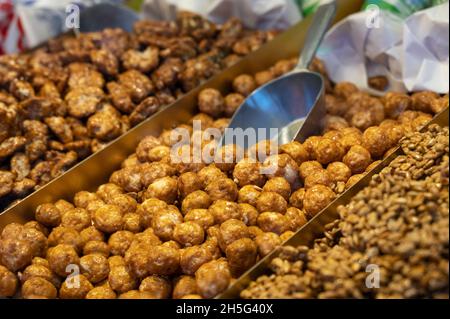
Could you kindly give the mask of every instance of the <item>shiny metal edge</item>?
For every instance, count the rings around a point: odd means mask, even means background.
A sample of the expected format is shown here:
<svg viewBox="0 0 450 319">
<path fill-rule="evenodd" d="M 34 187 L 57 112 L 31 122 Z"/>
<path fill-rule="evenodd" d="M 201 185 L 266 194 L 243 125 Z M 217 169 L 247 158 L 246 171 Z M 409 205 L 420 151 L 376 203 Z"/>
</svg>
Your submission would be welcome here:
<svg viewBox="0 0 450 319">
<path fill-rule="evenodd" d="M 200 91 L 205 88 L 215 88 L 224 93 L 229 92 L 233 79 L 240 74 L 247 73 L 253 74 L 268 68 L 280 60 L 297 56 L 301 49 L 306 36 L 306 32 L 311 22 L 311 16 L 296 25 L 281 34 L 258 50 L 245 57 L 237 63 L 185 95 L 173 104 L 162 108 L 160 111 L 109 144 L 105 148 L 90 156 L 24 199 L 0 213 L 0 229 L 12 222 L 25 222 L 31 220 L 34 216 L 35 207 L 43 203 L 50 202 L 60 199 L 72 200 L 75 193 L 82 190 L 94 190 L 103 183 L 107 182 L 113 171 L 119 169 L 122 161 L 133 152 L 141 139 L 149 135 L 157 135 L 164 130 L 185 122 L 196 113 L 197 106 L 196 99 Z M 356 12 L 361 8 L 362 0 L 338 0 L 338 10 L 335 20 L 337 22 L 352 13 Z"/>
<path fill-rule="evenodd" d="M 401 147 L 397 147 L 397 149 L 372 170 L 365 175 L 362 179 L 346 191 L 295 233 L 295 235 L 281 244 L 278 248 L 262 259 L 255 265 L 245 273 L 223 293 L 216 298 L 219 299 L 235 299 L 240 297 L 240 293 L 253 281 L 259 277 L 270 273 L 268 266 L 273 259 L 277 257 L 280 251 L 280 247 L 287 246 L 298 246 L 302 245 L 311 246 L 314 240 L 323 237 L 326 225 L 336 220 L 339 216 L 337 210 L 339 206 L 348 204 L 353 197 L 363 189 L 368 186 L 373 176 L 377 174 L 391 163 L 397 157 L 403 154 Z M 437 124 L 443 127 L 449 125 L 449 109 L 448 107 L 432 119 L 421 131 L 425 130 L 429 126 L 433 124 Z"/>
</svg>

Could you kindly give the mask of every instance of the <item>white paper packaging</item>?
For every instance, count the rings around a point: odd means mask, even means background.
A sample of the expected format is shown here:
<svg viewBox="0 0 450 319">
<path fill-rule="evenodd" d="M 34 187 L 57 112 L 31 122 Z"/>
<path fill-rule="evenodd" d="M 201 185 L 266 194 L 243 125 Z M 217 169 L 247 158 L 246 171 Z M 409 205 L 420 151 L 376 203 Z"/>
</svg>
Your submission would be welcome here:
<svg viewBox="0 0 450 319">
<path fill-rule="evenodd" d="M 390 85 L 389 90 L 403 92 L 412 91 L 430 90 L 440 93 L 449 93 L 449 7 L 448 3 L 415 13 L 404 21 L 388 12 L 380 11 L 378 16 L 374 17 L 373 12 L 367 11 L 354 14 L 339 23 L 328 32 L 318 53 L 319 57 L 324 61 L 331 79 L 335 82 L 350 81 L 358 85 L 361 89 L 370 91 L 368 84 L 368 78 L 372 76 L 383 75 L 389 79 Z"/>
</svg>

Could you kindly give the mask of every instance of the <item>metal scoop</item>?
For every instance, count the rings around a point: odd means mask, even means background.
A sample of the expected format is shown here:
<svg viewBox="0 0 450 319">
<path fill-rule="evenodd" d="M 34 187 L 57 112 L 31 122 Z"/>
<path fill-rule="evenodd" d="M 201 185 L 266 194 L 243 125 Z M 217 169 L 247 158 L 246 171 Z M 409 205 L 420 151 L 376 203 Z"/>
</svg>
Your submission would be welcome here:
<svg viewBox="0 0 450 319">
<path fill-rule="evenodd" d="M 239 108 L 232 119 L 222 138 L 221 145 L 233 143 L 237 144 L 244 149 L 247 149 L 257 142 L 268 139 L 277 139 L 280 145 L 296 140 L 303 141 L 309 136 L 321 133 L 326 112 L 325 108 L 324 81 L 321 75 L 307 69 L 315 55 L 320 44 L 336 13 L 336 1 L 332 1 L 323 5 L 317 10 L 307 35 L 305 45 L 300 57 L 298 65 L 294 70 L 280 78 L 274 80 L 259 88 L 248 97 Z M 237 138 L 237 130 L 242 129 L 247 138 Z M 252 128 L 256 138 L 249 139 L 249 135 Z"/>
</svg>

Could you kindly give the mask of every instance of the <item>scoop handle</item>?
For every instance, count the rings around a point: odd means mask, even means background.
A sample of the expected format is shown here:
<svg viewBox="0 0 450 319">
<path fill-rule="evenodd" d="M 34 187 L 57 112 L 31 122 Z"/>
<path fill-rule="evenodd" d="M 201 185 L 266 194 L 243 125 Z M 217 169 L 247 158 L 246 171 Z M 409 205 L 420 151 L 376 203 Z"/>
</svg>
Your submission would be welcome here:
<svg viewBox="0 0 450 319">
<path fill-rule="evenodd" d="M 333 0 L 328 3 L 321 5 L 316 12 L 313 18 L 313 20 L 307 34 L 304 46 L 299 59 L 299 62 L 296 68 L 298 70 L 304 70 L 308 68 L 314 57 L 323 39 L 326 32 L 334 19 L 336 12 L 337 6 L 335 0 Z"/>
</svg>

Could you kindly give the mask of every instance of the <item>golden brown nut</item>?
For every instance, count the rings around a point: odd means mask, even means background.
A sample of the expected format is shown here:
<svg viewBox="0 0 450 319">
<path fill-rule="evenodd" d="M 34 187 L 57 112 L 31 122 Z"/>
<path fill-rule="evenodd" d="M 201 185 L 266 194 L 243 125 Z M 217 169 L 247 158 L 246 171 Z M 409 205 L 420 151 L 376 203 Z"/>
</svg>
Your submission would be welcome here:
<svg viewBox="0 0 450 319">
<path fill-rule="evenodd" d="M 343 157 L 343 163 L 348 166 L 351 170 L 353 174 L 358 174 L 364 172 L 367 167 L 371 164 L 372 160 L 371 155 L 369 151 L 363 147 L 358 145 L 354 145 L 356 146 L 351 147 L 347 154 Z"/>
<path fill-rule="evenodd" d="M 284 233 L 280 235 L 280 240 L 283 242 L 289 239 L 294 236 L 295 232 L 291 231 L 288 231 L 284 232 Z"/>
<path fill-rule="evenodd" d="M 231 117 L 244 101 L 245 97 L 242 95 L 238 93 L 231 93 L 225 97 L 225 109 L 224 109 L 226 117 Z"/>
<path fill-rule="evenodd" d="M 96 194 L 105 202 L 116 195 L 121 194 L 123 193 L 123 189 L 119 186 L 115 184 L 111 183 L 108 183 L 101 185 L 97 190 Z"/>
<path fill-rule="evenodd" d="M 244 74 L 237 77 L 233 80 L 233 90 L 237 93 L 244 95 L 242 96 L 247 96 L 251 94 L 257 87 L 257 85 L 253 77 L 249 75 L 245 74 Z"/>
<path fill-rule="evenodd" d="M 188 212 L 184 217 L 184 221 L 187 222 L 192 222 L 196 223 L 202 227 L 205 232 L 207 229 L 215 224 L 214 220 L 214 216 L 206 209 L 193 209 Z"/>
<path fill-rule="evenodd" d="M 114 233 L 109 237 L 108 244 L 110 248 L 110 251 L 112 255 L 119 255 L 124 256 L 127 250 L 131 244 L 134 239 L 134 235 L 132 232 L 126 231 L 119 231 Z"/>
<path fill-rule="evenodd" d="M 23 283 L 31 278 L 36 277 L 40 277 L 45 279 L 51 283 L 56 287 L 58 287 L 62 284 L 58 276 L 53 273 L 49 268 L 43 265 L 30 264 L 22 273 L 20 279 L 22 283 Z"/>
<path fill-rule="evenodd" d="M 258 248 L 258 252 L 261 257 L 263 257 L 267 255 L 277 247 L 281 244 L 281 240 L 277 234 L 271 232 L 267 232 L 259 235 L 255 238 L 255 242 Z"/>
<path fill-rule="evenodd" d="M 438 99 L 433 100 L 431 103 L 431 108 L 432 112 L 436 114 L 442 112 L 443 110 L 449 106 L 449 97 L 450 96 L 446 95 L 445 96 Z"/>
<path fill-rule="evenodd" d="M 374 169 L 379 166 L 379 163 L 380 165 L 382 161 L 380 160 L 376 161 L 375 161 L 367 167 L 365 172 L 367 173 L 373 170 Z"/>
<path fill-rule="evenodd" d="M 262 71 L 255 74 L 255 79 L 257 86 L 261 86 L 269 82 L 275 78 L 273 73 L 270 71 Z"/>
<path fill-rule="evenodd" d="M 50 269 L 55 273 L 60 276 L 65 277 L 72 272 L 71 267 L 78 266 L 79 264 L 79 257 L 77 253 L 73 247 L 69 245 L 63 244 L 58 245 L 49 249 L 47 255 L 47 261 L 48 259 Z"/>
<path fill-rule="evenodd" d="M 161 244 L 161 246 L 172 248 L 177 250 L 181 249 L 181 245 L 175 241 L 173 240 L 169 241 L 167 241 Z"/>
<path fill-rule="evenodd" d="M 65 244 L 70 245 L 75 248 L 75 250 L 79 251 L 83 248 L 84 242 L 79 232 L 74 229 L 61 226 L 57 226 L 59 227 L 54 228 L 50 234 L 48 238 L 48 247 L 52 247 L 56 246 L 60 244 Z"/>
<path fill-rule="evenodd" d="M 164 201 L 169 204 L 173 204 L 176 200 L 178 196 L 177 183 L 177 179 L 170 177 L 164 177 L 155 180 L 152 184 L 148 186 L 145 196 L 148 198 L 156 198 Z"/>
<path fill-rule="evenodd" d="M 361 179 L 364 177 L 364 174 L 357 174 L 350 177 L 346 184 L 346 189 L 350 188 L 354 185 Z"/>
<path fill-rule="evenodd" d="M 274 156 L 278 154 L 278 145 L 276 141 L 274 140 L 262 140 L 250 147 L 247 151 L 247 157 L 251 159 L 260 161 L 262 163 L 268 158 L 272 156 Z"/>
<path fill-rule="evenodd" d="M 241 203 L 246 203 L 255 206 L 258 198 L 261 193 L 262 189 L 260 187 L 253 185 L 246 185 L 239 190 L 238 195 L 238 202 Z"/>
<path fill-rule="evenodd" d="M 205 298 L 212 298 L 227 289 L 230 283 L 231 275 L 227 262 L 220 260 L 214 260 L 210 262 L 202 265 L 197 271 L 195 275 L 197 285 L 199 293 Z"/>
<path fill-rule="evenodd" d="M 287 180 L 286 182 L 286 179 L 282 177 L 275 177 L 267 181 L 263 188 L 264 193 L 265 192 L 272 192 L 277 193 L 283 197 L 284 199 L 288 200 L 291 192 L 291 186 Z"/>
<path fill-rule="evenodd" d="M 336 183 L 339 182 L 347 182 L 347 180 L 351 177 L 352 173 L 351 169 L 348 166 L 341 162 L 333 162 L 328 165 L 327 170 L 328 173 L 332 181 Z M 324 184 L 326 186 L 330 186 L 325 184 Z"/>
<path fill-rule="evenodd" d="M 200 246 L 194 246 L 186 248 L 181 251 L 180 260 L 180 264 L 182 272 L 187 275 L 194 275 L 200 266 L 212 260 L 213 257 L 210 251 L 204 247 Z"/>
<path fill-rule="evenodd" d="M 84 245 L 83 249 L 83 253 L 84 255 L 95 254 L 99 254 L 108 257 L 110 253 L 110 250 L 108 244 L 102 241 L 98 241 L 92 240 L 94 241 L 89 241 Z"/>
<path fill-rule="evenodd" d="M 335 130 L 340 130 L 349 127 L 350 125 L 344 117 L 338 116 L 327 115 L 325 118 L 324 122 L 324 132 L 327 132 Z"/>
<path fill-rule="evenodd" d="M 271 232 L 275 233 L 279 235 L 289 229 L 289 225 L 287 217 L 282 214 L 275 212 L 269 212 L 265 211 L 267 212 L 262 213 L 258 216 L 257 223 L 258 227 L 265 232 Z"/>
<path fill-rule="evenodd" d="M 10 297 L 14 296 L 18 288 L 18 280 L 15 274 L 7 269 L 7 268 L 1 265 L 0 266 L 0 297 Z"/>
<path fill-rule="evenodd" d="M 156 213 L 153 218 L 151 225 L 155 234 L 164 241 L 172 240 L 174 237 L 174 230 L 178 224 L 183 223 L 183 217 L 180 212 L 173 210 L 166 209 Z"/>
<path fill-rule="evenodd" d="M 168 279 L 164 278 L 165 277 L 157 276 L 153 275 L 143 279 L 139 287 L 139 292 L 145 292 L 149 293 L 153 295 L 155 299 L 167 299 L 170 297 L 172 290 L 171 284 Z"/>
<path fill-rule="evenodd" d="M 203 184 L 200 179 L 198 174 L 193 172 L 188 172 L 180 175 L 177 181 L 177 185 L 179 194 L 182 199 L 186 197 L 189 194 L 193 192 L 198 190 L 202 190 L 203 186 Z"/>
<path fill-rule="evenodd" d="M 86 209 L 89 213 L 91 217 L 91 219 L 95 212 L 95 211 L 106 204 L 104 201 L 99 199 L 100 200 L 96 200 L 89 202 L 88 207 L 87 205 Z"/>
<path fill-rule="evenodd" d="M 348 108 L 346 103 L 342 99 L 330 94 L 326 94 L 325 97 L 325 102 L 327 113 L 327 114 L 337 116 L 344 116 Z"/>
<path fill-rule="evenodd" d="M 300 228 L 307 223 L 307 217 L 305 213 L 299 209 L 294 207 L 289 207 L 291 208 L 288 208 L 286 213 L 285 215 L 288 220 L 289 228 L 290 231 L 296 231 Z"/>
<path fill-rule="evenodd" d="M 149 151 L 147 156 L 148 156 L 149 161 L 153 162 L 157 162 L 162 160 L 170 156 L 171 149 L 167 146 L 163 145 L 161 146 L 157 146 L 155 147 Z"/>
<path fill-rule="evenodd" d="M 234 202 L 226 201 L 222 200 L 218 200 L 211 205 L 208 210 L 213 216 L 215 224 L 221 224 L 226 221 L 230 219 L 234 219 L 241 220 L 242 218 L 242 213 L 238 204 Z"/>
<path fill-rule="evenodd" d="M 347 82 L 341 82 L 336 84 L 334 90 L 334 94 L 338 97 L 346 99 L 351 95 L 359 91 L 357 87 L 353 83 Z"/>
<path fill-rule="evenodd" d="M 339 143 L 327 138 L 322 138 L 318 143 L 314 149 L 314 155 L 318 162 L 324 165 L 328 164 L 335 161 L 340 161 L 344 155 L 344 150 L 343 146 Z"/>
<path fill-rule="evenodd" d="M 302 163 L 299 168 L 299 174 L 302 179 L 305 180 L 307 176 L 313 175 L 315 172 L 322 169 L 322 165 L 319 162 L 315 161 L 307 161 L 303 163 Z"/>
<path fill-rule="evenodd" d="M 308 176 L 304 179 L 304 185 L 305 189 L 309 189 L 315 185 L 324 185 L 332 188 L 333 180 L 331 176 L 328 172 L 327 170 L 321 169 L 319 170 L 314 171 L 314 173 Z"/>
<path fill-rule="evenodd" d="M 137 278 L 144 278 L 148 276 L 149 272 L 147 264 L 149 259 L 149 252 L 152 246 L 147 243 L 143 242 L 137 242 L 135 241 L 126 252 L 124 257 L 125 263 L 131 274 Z"/>
<path fill-rule="evenodd" d="M 105 256 L 98 254 L 89 254 L 80 258 L 80 262 L 81 274 L 85 276 L 91 283 L 95 284 L 100 282 L 107 278 L 110 270 L 108 260 Z"/>
<path fill-rule="evenodd" d="M 119 207 L 122 213 L 122 214 L 131 213 L 135 212 L 137 207 L 137 203 L 135 199 L 128 195 L 122 194 L 118 194 L 108 199 L 106 202 L 111 205 L 115 205 Z"/>
<path fill-rule="evenodd" d="M 91 217 L 90 215 L 85 209 L 81 208 L 75 208 L 73 209 L 68 211 L 62 215 L 61 222 L 61 226 L 68 228 L 72 228 L 78 231 L 80 231 L 90 226 L 91 224 Z"/>
<path fill-rule="evenodd" d="M 122 229 L 123 225 L 123 218 L 122 220 L 123 215 L 119 206 L 113 205 L 104 205 L 97 210 L 94 214 L 93 219 L 94 226 L 99 230 L 106 233 L 112 233 Z"/>
<path fill-rule="evenodd" d="M 224 178 L 213 181 L 206 186 L 205 190 L 208 194 L 212 202 L 219 200 L 236 201 L 238 194 L 238 189 L 235 183 L 231 179 Z"/>
<path fill-rule="evenodd" d="M 272 192 L 262 192 L 258 198 L 256 203 L 256 207 L 260 213 L 269 212 L 278 212 L 284 214 L 287 208 L 287 203 L 285 199 L 280 194 Z"/>
<path fill-rule="evenodd" d="M 55 227 L 59 225 L 61 221 L 61 211 L 54 205 L 50 203 L 46 203 L 48 204 L 43 204 L 38 206 L 36 209 L 35 217 L 37 221 L 46 226 L 51 227 Z"/>
<path fill-rule="evenodd" d="M 126 266 L 126 264 L 125 259 L 121 256 L 112 256 L 108 258 L 108 262 L 110 269 L 111 269 L 117 266 Z M 109 286 L 109 283 L 108 284 Z"/>
<path fill-rule="evenodd" d="M 212 182 L 219 179 L 226 178 L 227 178 L 227 175 L 225 174 L 218 168 L 213 164 L 201 169 L 197 174 L 198 177 L 204 188 Z"/>
<path fill-rule="evenodd" d="M 305 211 L 308 215 L 311 218 L 317 214 L 335 199 L 335 194 L 329 187 L 322 185 L 316 185 L 311 188 L 307 190 L 304 197 L 303 206 Z"/>
<path fill-rule="evenodd" d="M 256 221 L 259 214 L 258 210 L 253 206 L 249 204 L 245 203 L 239 203 L 239 205 L 242 215 L 242 219 L 247 226 L 252 226 L 256 225 Z"/>
<path fill-rule="evenodd" d="M 123 220 L 124 223 L 123 228 L 124 230 L 129 231 L 133 233 L 139 233 L 142 229 L 140 221 L 140 217 L 139 214 L 135 213 L 129 213 L 124 215 Z"/>
<path fill-rule="evenodd" d="M 179 299 L 183 297 L 188 295 L 197 294 L 198 290 L 197 284 L 195 278 L 191 276 L 182 276 L 178 278 L 177 278 L 174 283 L 174 288 L 172 294 L 172 298 L 175 299 Z"/>
<path fill-rule="evenodd" d="M 59 297 L 62 299 L 84 299 L 86 296 L 94 287 L 84 275 L 74 275 L 76 276 L 69 277 L 64 281 L 59 291 Z"/>
<path fill-rule="evenodd" d="M 304 146 L 300 143 L 296 141 L 290 143 L 282 145 L 280 148 L 280 152 L 283 153 L 287 154 L 293 159 L 294 159 L 298 166 L 299 166 L 304 162 L 308 161 L 310 159 L 310 155 L 306 147 Z"/>
<path fill-rule="evenodd" d="M 34 250 L 30 243 L 24 240 L 9 238 L 5 238 L 0 241 L 0 263 L 6 267 L 11 271 L 15 272 L 24 268 L 32 262 Z"/>
<path fill-rule="evenodd" d="M 115 291 L 119 293 L 123 293 L 131 290 L 137 287 L 137 282 L 134 276 L 128 269 L 126 266 L 117 265 L 117 266 L 111 268 L 108 277 L 108 282 L 111 288 Z"/>
<path fill-rule="evenodd" d="M 47 268 L 49 268 L 49 265 L 48 260 L 41 257 L 34 257 L 32 261 L 32 265 L 38 265 L 43 266 Z"/>
<path fill-rule="evenodd" d="M 315 150 L 322 137 L 318 136 L 311 136 L 304 141 L 303 145 L 306 149 L 309 154 L 310 158 L 311 159 L 315 159 Z"/>
<path fill-rule="evenodd" d="M 395 119 L 404 111 L 411 108 L 412 103 L 411 99 L 408 95 L 400 93 L 394 92 L 388 92 L 383 98 L 384 106 L 384 110 L 387 117 Z"/>
<path fill-rule="evenodd" d="M 22 297 L 25 299 L 40 298 L 55 299 L 57 296 L 57 291 L 55 287 L 48 281 L 43 278 L 39 277 L 33 277 L 25 282 L 22 286 L 21 291 Z"/>
<path fill-rule="evenodd" d="M 154 295 L 154 294 L 147 292 L 141 292 L 137 290 L 130 290 L 132 291 L 128 291 L 119 295 L 118 299 L 129 299 L 133 300 L 146 299 L 156 299 Z"/>
<path fill-rule="evenodd" d="M 4 239 L 8 239 L 6 238 L 13 239 L 18 238 L 22 232 L 24 228 L 23 225 L 16 223 L 9 223 L 11 224 L 7 224 L 3 229 L 1 233 L 1 238 Z"/>
<path fill-rule="evenodd" d="M 424 92 L 420 92 L 414 93 L 411 97 L 412 105 L 412 109 L 423 112 L 428 113 L 432 113 L 432 102 L 440 97 L 439 96 L 439 95 L 433 92 L 429 91 L 422 91 Z"/>
<path fill-rule="evenodd" d="M 346 152 L 352 147 L 358 145 L 362 145 L 362 133 L 357 129 L 350 128 L 348 129 L 344 129 L 340 131 L 342 136 L 339 140 L 340 143 L 343 147 Z"/>
<path fill-rule="evenodd" d="M 176 225 L 173 232 L 173 239 L 183 246 L 188 247 L 199 245 L 203 243 L 205 235 L 202 226 L 196 223 L 192 222 L 185 222 Z"/>
<path fill-rule="evenodd" d="M 237 278 L 250 268 L 256 263 L 258 250 L 257 251 L 257 246 L 251 239 L 247 238 L 243 238 L 235 241 L 227 246 L 226 250 L 227 262 L 228 260 L 230 270 L 233 277 Z"/>
<path fill-rule="evenodd" d="M 195 209 L 205 209 L 209 207 L 211 203 L 211 199 L 209 195 L 205 192 L 200 190 L 189 194 L 182 202 L 182 210 L 183 214 L 187 214 L 190 210 Z"/>
<path fill-rule="evenodd" d="M 248 185 L 255 185 L 259 187 L 263 186 L 267 178 L 260 172 L 262 168 L 260 163 L 254 160 L 250 159 L 243 159 L 237 163 L 234 169 L 233 174 L 234 179 L 238 184 L 241 187 Z"/>
<path fill-rule="evenodd" d="M 159 64 L 159 54 L 160 52 L 158 48 L 149 46 L 143 51 L 133 50 L 131 49 L 126 51 L 121 57 L 123 63 L 124 69 L 135 69 L 143 73 L 149 72 L 156 68 Z"/>
<path fill-rule="evenodd" d="M 387 149 L 386 141 L 387 139 L 385 132 L 385 130 L 379 127 L 370 127 L 364 131 L 363 136 L 363 145 L 370 153 L 374 158 L 378 158 L 383 156 L 383 155 Z"/>
<path fill-rule="evenodd" d="M 249 238 L 253 240 L 255 240 L 257 236 L 262 234 L 264 233 L 259 227 L 255 226 L 249 226 L 248 229 L 250 236 Z"/>
<path fill-rule="evenodd" d="M 204 113 L 199 113 L 197 114 L 191 118 L 188 124 L 193 125 L 194 122 L 198 121 L 198 122 L 203 130 L 204 129 L 211 127 L 212 127 L 214 120 L 208 115 Z"/>
<path fill-rule="evenodd" d="M 199 94 L 198 101 L 199 111 L 209 115 L 215 118 L 219 117 L 224 110 L 225 106 L 225 102 L 223 96 L 219 91 L 215 89 L 210 88 L 202 90 Z"/>
<path fill-rule="evenodd" d="M 82 240 L 83 246 L 88 242 L 91 241 L 104 241 L 105 237 L 104 234 L 97 229 L 93 226 L 91 226 L 84 229 L 80 232 L 80 236 Z"/>
<path fill-rule="evenodd" d="M 106 286 L 98 286 L 100 287 L 96 287 L 89 291 L 85 298 L 88 299 L 115 299 L 117 298 L 116 294 L 110 287 Z"/>
<path fill-rule="evenodd" d="M 160 275 L 171 275 L 175 274 L 179 270 L 180 262 L 180 254 L 179 250 L 171 247 L 163 246 L 154 246 L 149 250 L 148 265 L 147 263 L 149 274 Z"/>
<path fill-rule="evenodd" d="M 304 197 L 306 190 L 303 188 L 301 188 L 299 189 L 293 193 L 292 194 L 289 199 L 289 204 L 294 207 L 299 209 L 303 209 L 303 203 Z"/>
<path fill-rule="evenodd" d="M 290 60 L 285 59 L 277 62 L 271 69 L 275 76 L 277 76 L 277 77 L 287 73 L 293 69 L 295 67 L 296 63 L 294 60 L 288 59 Z"/>
<path fill-rule="evenodd" d="M 168 206 L 164 201 L 157 199 L 151 199 L 153 198 L 145 200 L 141 205 L 139 205 L 136 212 L 140 215 L 141 223 L 142 227 L 146 228 L 151 227 L 153 218 L 156 213 L 159 212 L 166 210 Z"/>
<path fill-rule="evenodd" d="M 406 134 L 404 127 L 402 125 L 392 124 L 394 125 L 384 126 L 383 128 L 385 132 L 385 135 L 387 139 L 386 144 L 390 147 L 388 148 L 395 147 L 396 147 L 401 138 Z"/>
<path fill-rule="evenodd" d="M 97 195 L 97 194 L 85 191 L 79 191 L 81 192 L 77 192 L 74 197 L 74 203 L 76 207 L 83 208 L 85 209 L 89 203 L 91 201 L 99 199 L 99 198 Z"/>
<path fill-rule="evenodd" d="M 218 241 L 219 245 L 223 252 L 225 252 L 227 246 L 239 239 L 244 238 L 248 238 L 249 236 L 248 229 L 245 223 L 239 220 L 233 219 L 229 219 L 221 224 L 219 230 Z"/>
<path fill-rule="evenodd" d="M 160 139 L 156 137 L 152 136 L 147 136 L 139 143 L 136 149 L 136 154 L 138 158 L 141 162 L 145 162 L 150 161 L 149 154 L 151 150 L 158 146 L 162 146 Z"/>
<path fill-rule="evenodd" d="M 411 124 L 412 126 L 415 130 L 419 130 L 429 123 L 432 119 L 432 116 L 428 114 L 421 114 L 414 119 Z"/>
</svg>

